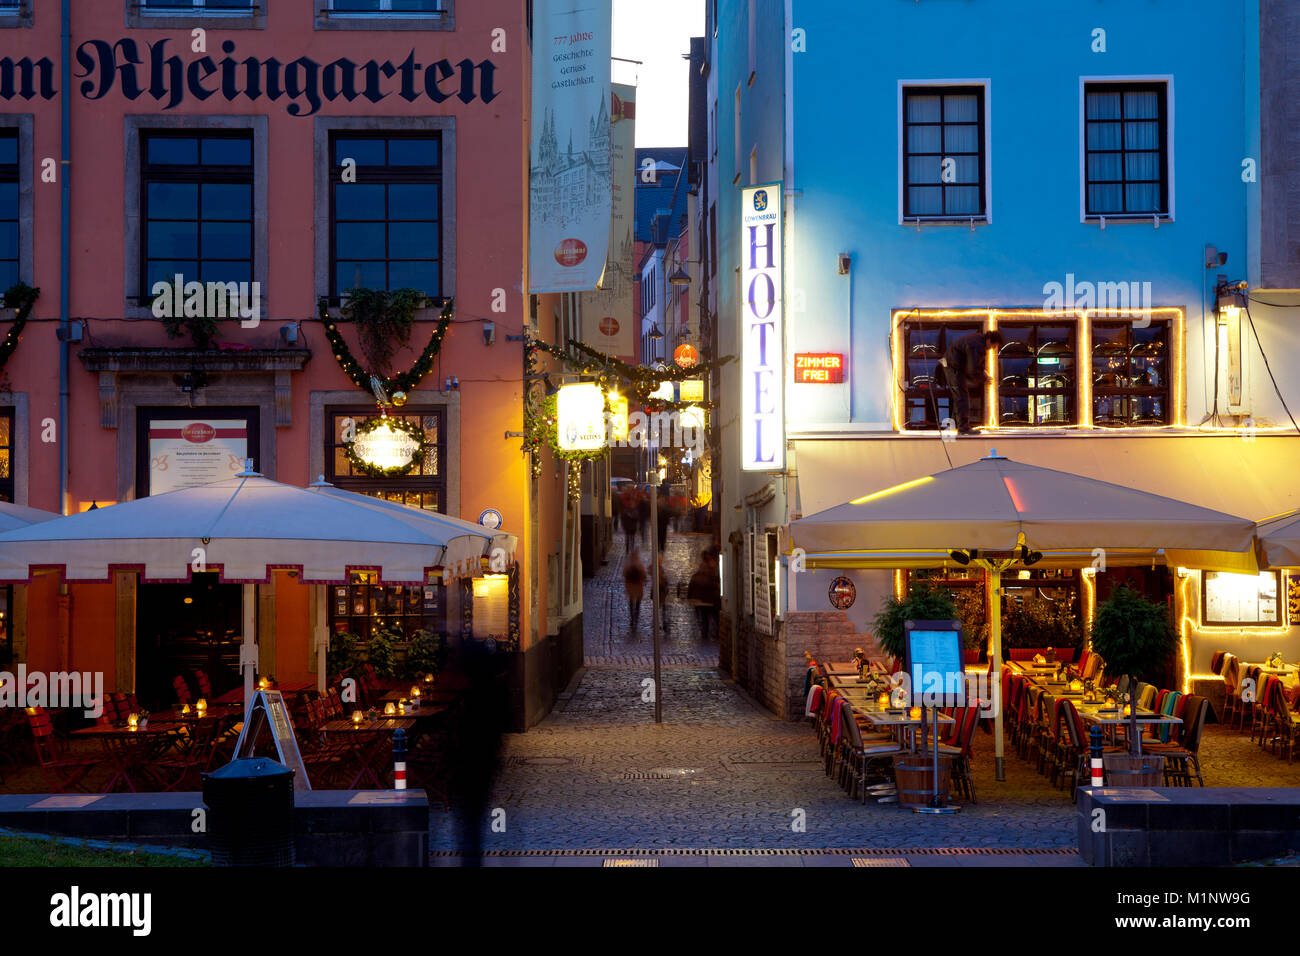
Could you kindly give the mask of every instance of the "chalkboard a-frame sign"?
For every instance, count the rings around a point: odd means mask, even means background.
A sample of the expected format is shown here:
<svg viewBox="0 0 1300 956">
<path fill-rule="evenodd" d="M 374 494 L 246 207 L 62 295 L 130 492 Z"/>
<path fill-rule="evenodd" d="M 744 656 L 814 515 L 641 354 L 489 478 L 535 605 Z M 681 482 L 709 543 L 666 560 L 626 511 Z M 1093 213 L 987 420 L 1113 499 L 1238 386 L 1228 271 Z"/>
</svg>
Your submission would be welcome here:
<svg viewBox="0 0 1300 956">
<path fill-rule="evenodd" d="M 235 749 L 234 760 L 252 756 L 263 727 L 269 725 L 280 763 L 295 771 L 294 788 L 301 790 L 311 790 L 305 766 L 300 752 L 287 707 L 281 692 L 273 690 L 256 690 Z"/>
<path fill-rule="evenodd" d="M 956 620 L 908 620 L 904 622 L 905 636 L 905 671 L 910 681 L 911 705 L 929 707 L 965 707 L 965 673 L 962 649 L 961 622 Z"/>
</svg>

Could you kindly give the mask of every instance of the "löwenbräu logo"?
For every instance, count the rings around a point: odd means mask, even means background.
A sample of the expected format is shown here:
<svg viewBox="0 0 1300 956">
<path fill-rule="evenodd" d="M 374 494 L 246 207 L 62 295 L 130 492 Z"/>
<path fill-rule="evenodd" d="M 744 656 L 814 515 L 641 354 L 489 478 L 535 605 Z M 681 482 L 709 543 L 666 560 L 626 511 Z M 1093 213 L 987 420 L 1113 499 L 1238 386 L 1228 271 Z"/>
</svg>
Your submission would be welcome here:
<svg viewBox="0 0 1300 956">
<path fill-rule="evenodd" d="M 124 38 L 114 43 L 104 40 L 86 40 L 77 47 L 75 55 L 80 94 L 87 99 L 98 100 L 110 94 L 116 85 L 129 101 L 146 95 L 170 110 L 182 104 L 188 95 L 201 102 L 215 95 L 231 103 L 240 98 L 251 100 L 288 98 L 287 114 L 307 117 L 340 98 L 350 102 L 360 97 L 376 104 L 394 93 L 411 104 L 423 97 L 439 104 L 455 96 L 468 105 L 476 99 L 488 104 L 499 94 L 494 85 L 496 66 L 489 58 L 476 62 L 467 57 L 454 64 L 445 58 L 422 65 L 412 49 L 401 62 L 370 60 L 360 64 L 342 57 L 324 64 L 305 56 L 284 62 L 274 57 L 236 59 L 236 44 L 229 39 L 221 43 L 222 58 L 200 53 L 188 60 L 167 52 L 168 37 L 146 44 L 147 57 L 134 39 Z M 54 86 L 55 62 L 49 57 L 15 59 L 7 56 L 0 59 L 0 99 L 51 99 L 60 92 Z"/>
</svg>

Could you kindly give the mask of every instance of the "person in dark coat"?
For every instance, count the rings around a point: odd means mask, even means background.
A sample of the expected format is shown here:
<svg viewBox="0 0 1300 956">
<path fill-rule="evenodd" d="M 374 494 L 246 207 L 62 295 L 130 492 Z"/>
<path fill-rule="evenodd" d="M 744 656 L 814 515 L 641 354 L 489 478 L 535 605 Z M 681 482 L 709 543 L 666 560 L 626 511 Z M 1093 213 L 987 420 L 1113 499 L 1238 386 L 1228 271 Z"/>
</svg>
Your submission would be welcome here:
<svg viewBox="0 0 1300 956">
<path fill-rule="evenodd" d="M 720 602 L 720 583 L 717 563 L 710 548 L 701 555 L 700 561 L 689 582 L 687 596 L 688 601 L 695 609 L 701 640 L 709 640 L 716 625 Z"/>
<path fill-rule="evenodd" d="M 956 339 L 949 345 L 940 366 L 944 369 L 944 378 L 950 393 L 950 409 L 955 418 L 959 434 L 971 434 L 969 389 L 990 381 L 990 376 L 985 372 L 988 350 L 1002 345 L 1004 339 L 1000 332 L 994 330 L 985 332 L 971 332 Z"/>
</svg>

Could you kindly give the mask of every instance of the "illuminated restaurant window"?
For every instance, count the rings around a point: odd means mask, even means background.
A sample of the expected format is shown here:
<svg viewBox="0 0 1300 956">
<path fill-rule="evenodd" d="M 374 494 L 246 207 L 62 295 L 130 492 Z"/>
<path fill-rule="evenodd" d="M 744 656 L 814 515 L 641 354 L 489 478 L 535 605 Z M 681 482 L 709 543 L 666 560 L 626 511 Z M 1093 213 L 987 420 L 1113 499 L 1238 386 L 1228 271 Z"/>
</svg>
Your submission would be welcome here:
<svg viewBox="0 0 1300 956">
<path fill-rule="evenodd" d="M 334 633 L 348 632 L 365 639 L 385 630 L 408 640 L 420 629 L 446 634 L 446 587 L 441 581 L 430 581 L 422 586 L 386 586 L 378 583 L 378 573 L 373 571 L 355 571 L 350 573 L 348 585 L 334 585 L 329 588 L 331 629 Z"/>
<path fill-rule="evenodd" d="M 936 384 L 936 370 L 948 347 L 960 337 L 970 332 L 984 330 L 981 323 L 948 323 L 909 321 L 900 326 L 903 350 L 902 388 L 904 407 L 904 428 L 911 430 L 939 430 L 945 419 L 957 419 L 951 407 L 950 393 L 946 386 Z M 984 422 L 984 388 L 971 389 L 970 402 L 970 416 L 972 424 Z"/>
<path fill-rule="evenodd" d="M 327 410 L 328 433 L 331 437 L 325 451 L 326 477 L 329 482 L 349 491 L 365 494 L 421 509 L 441 512 L 445 505 L 446 480 L 441 467 L 445 459 L 446 441 L 441 409 L 389 409 L 388 418 L 409 422 L 422 428 L 429 446 L 423 460 L 415 465 L 406 475 L 388 478 L 375 478 L 352 465 L 345 451 L 345 438 L 357 424 L 378 414 L 373 406 L 333 407 Z"/>
<path fill-rule="evenodd" d="M 441 296 L 442 224 L 442 178 L 441 139 L 437 134 L 371 133 L 332 133 L 330 177 L 330 295 L 335 298 L 351 287 L 388 290 L 413 287 L 436 299 Z"/>
<path fill-rule="evenodd" d="M 14 442 L 14 409 L 10 407 L 0 407 L 0 501 L 14 502 L 14 470 L 13 466 Z"/>
<path fill-rule="evenodd" d="M 1075 423 L 1077 419 L 1075 396 L 1076 380 L 1076 326 L 1072 323 L 1046 324 L 1025 324 L 1008 322 L 998 325 L 1005 341 L 999 351 L 997 386 L 1000 426 L 1061 426 Z"/>
<path fill-rule="evenodd" d="M 1258 575 L 1210 571 L 1203 571 L 1201 595 L 1202 623 L 1208 626 L 1248 626 L 1278 624 L 1282 622 L 1280 596 L 1282 592 L 1280 570 L 1261 571 Z"/>
<path fill-rule="evenodd" d="M 250 132 L 145 131 L 141 135 L 142 206 L 143 238 L 141 304 L 149 305 L 156 281 L 171 283 L 179 273 L 185 282 L 253 282 L 254 237 L 252 136 Z"/>
<path fill-rule="evenodd" d="M 0 294 L 20 280 L 20 185 L 19 142 L 17 129 L 0 130 Z"/>
<path fill-rule="evenodd" d="M 908 88 L 903 91 L 903 219 L 910 221 L 931 219 L 984 217 L 986 205 L 984 173 L 984 91 L 982 87 L 926 87 Z"/>
<path fill-rule="evenodd" d="M 1170 322 L 1152 319 L 1147 327 L 1139 327 L 1131 321 L 1095 322 L 1092 326 L 1092 363 L 1093 423 L 1102 427 L 1155 426 L 1170 424 L 1169 354 Z"/>
</svg>

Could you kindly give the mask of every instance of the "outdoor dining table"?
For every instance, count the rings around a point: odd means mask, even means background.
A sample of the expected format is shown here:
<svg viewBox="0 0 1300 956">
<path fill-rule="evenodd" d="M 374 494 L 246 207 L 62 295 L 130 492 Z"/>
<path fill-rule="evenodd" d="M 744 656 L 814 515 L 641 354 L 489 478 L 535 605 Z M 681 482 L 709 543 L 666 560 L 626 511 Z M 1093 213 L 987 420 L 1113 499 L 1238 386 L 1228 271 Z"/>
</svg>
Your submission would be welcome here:
<svg viewBox="0 0 1300 956">
<path fill-rule="evenodd" d="M 392 758 L 392 735 L 397 730 L 411 731 L 418 723 L 412 717 L 385 717 L 372 720 L 368 719 L 357 723 L 350 719 L 338 719 L 327 722 L 321 728 L 322 733 L 329 735 L 338 735 L 348 739 L 355 760 L 359 768 L 347 789 L 357 789 L 358 782 L 367 777 L 377 789 L 386 789 L 380 778 L 385 777 Z"/>
<path fill-rule="evenodd" d="M 1101 726 L 1107 733 L 1109 739 L 1114 743 L 1116 727 L 1129 726 L 1131 719 L 1118 708 L 1103 709 L 1102 704 L 1091 704 L 1076 702 L 1075 706 L 1080 717 L 1086 722 Z M 1136 722 L 1143 727 L 1166 725 L 1182 725 L 1181 718 L 1169 715 L 1159 714 L 1147 709 L 1139 708 Z M 1141 752 L 1141 740 L 1139 736 L 1137 752 Z"/>
<path fill-rule="evenodd" d="M 904 734 L 907 738 L 906 745 L 911 752 L 916 752 L 916 730 L 922 725 L 923 719 L 928 723 L 934 723 L 934 714 L 923 712 L 924 716 L 911 717 L 911 709 L 890 709 L 882 710 L 874 700 L 857 702 L 850 696 L 848 701 L 854 712 L 863 716 L 876 727 L 884 728 L 892 732 Z M 940 725 L 951 725 L 955 723 L 955 718 L 939 712 L 937 718 Z"/>
<path fill-rule="evenodd" d="M 279 683 L 267 689 L 280 691 L 286 698 L 303 695 L 315 689 L 315 683 L 295 682 L 293 683 Z M 209 705 L 214 703 L 220 705 L 242 705 L 244 701 L 244 690 L 242 686 L 237 686 L 215 698 Z"/>
<path fill-rule="evenodd" d="M 137 783 L 160 784 L 149 769 L 148 763 L 164 753 L 178 742 L 179 732 L 184 725 L 178 722 L 150 721 L 145 727 L 133 729 L 126 727 L 96 725 L 72 731 L 71 736 L 83 739 L 99 739 L 115 771 L 103 788 L 104 793 L 113 791 L 120 781 L 133 792 L 137 792 Z"/>
</svg>

